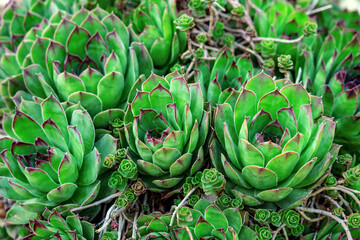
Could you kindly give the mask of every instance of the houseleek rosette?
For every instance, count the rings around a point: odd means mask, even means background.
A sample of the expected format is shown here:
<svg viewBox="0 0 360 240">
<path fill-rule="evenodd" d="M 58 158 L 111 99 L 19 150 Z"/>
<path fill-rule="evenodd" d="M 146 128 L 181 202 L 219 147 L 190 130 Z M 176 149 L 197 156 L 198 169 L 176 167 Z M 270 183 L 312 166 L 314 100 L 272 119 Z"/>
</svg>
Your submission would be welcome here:
<svg viewBox="0 0 360 240">
<path fill-rule="evenodd" d="M 211 67 L 208 63 L 198 63 L 198 66 L 196 67 L 195 76 L 196 81 L 200 82 L 202 90 L 204 94 L 205 100 L 210 102 L 212 107 L 215 107 L 219 103 L 223 103 L 229 95 L 234 90 L 239 90 L 246 79 L 251 78 L 256 71 L 253 67 L 252 61 L 249 56 L 243 55 L 239 57 L 234 57 L 231 53 L 229 49 L 224 47 L 217 57 L 214 63 Z"/>
<path fill-rule="evenodd" d="M 228 190 L 235 195 L 243 198 L 246 205 L 254 206 L 265 202 L 276 202 L 290 206 L 300 198 L 304 197 L 308 192 L 305 188 L 319 180 L 335 159 L 339 149 L 338 145 L 332 145 L 336 123 L 328 118 L 321 118 L 314 121 L 312 115 L 310 97 L 301 84 L 286 85 L 279 90 L 272 78 L 264 73 L 260 73 L 249 80 L 240 92 L 233 92 L 224 103 L 217 106 L 214 119 L 215 129 L 218 140 L 214 139 L 210 147 L 210 155 L 214 166 L 225 174 L 238 188 Z"/>
<path fill-rule="evenodd" d="M 135 9 L 132 21 L 132 39 L 138 41 L 143 42 L 148 50 L 154 64 L 155 69 L 158 74 L 163 74 L 179 60 L 179 55 L 186 49 L 186 35 L 184 31 L 177 30 L 174 22 L 177 17 L 176 14 L 176 8 L 175 1 L 171 0 L 162 1 L 154 0 L 142 0 L 140 5 Z"/>
<path fill-rule="evenodd" d="M 130 154 L 133 160 L 137 163 L 141 176 L 147 186 L 159 191 L 167 188 L 171 188 L 178 184 L 187 175 L 194 175 L 200 168 L 204 159 L 202 146 L 206 139 L 209 128 L 209 112 L 205 109 L 202 92 L 199 83 L 192 84 L 188 85 L 185 79 L 175 71 L 163 78 L 153 74 L 145 81 L 138 80 L 132 92 L 136 95 L 130 104 L 125 116 L 125 133 L 127 141 L 130 147 Z"/>
<path fill-rule="evenodd" d="M 32 27 L 42 25 L 46 20 L 50 19 L 53 14 L 64 15 L 67 13 L 71 14 L 78 9 L 80 9 L 79 0 L 73 0 L 64 1 L 58 0 L 39 0 L 31 1 L 27 0 L 23 1 L 10 0 L 6 5 L 2 11 L 0 24 L 1 42 L 0 52 L 4 53 L 5 48 L 9 50 L 14 50 L 19 45 L 26 34 Z"/>
<path fill-rule="evenodd" d="M 58 239 L 63 240 L 75 240 L 79 239 L 84 240 L 94 240 L 94 227 L 91 223 L 84 221 L 80 220 L 79 215 L 70 215 L 66 217 L 61 216 L 59 212 L 46 210 L 43 214 L 43 217 L 47 220 L 37 220 L 39 219 L 30 220 L 30 229 L 31 233 L 23 239 L 26 240 L 35 240 L 39 239 L 46 240 Z"/>
<path fill-rule="evenodd" d="M 145 214 L 140 215 L 138 219 L 137 220 L 137 229 L 140 237 L 135 239 L 145 239 L 152 240 L 150 239 L 158 240 L 156 239 L 163 240 L 170 240 L 175 239 L 175 237 L 170 227 L 171 215 L 167 214 L 163 214 L 159 212 L 154 212 L 149 215 L 143 215 Z"/>
<path fill-rule="evenodd" d="M 144 45 L 139 43 L 130 43 L 128 30 L 118 17 L 99 8 L 89 11 L 83 8 L 74 15 L 67 14 L 63 16 L 58 14 L 53 15 L 47 24 L 32 28 L 26 35 L 15 53 L 10 52 L 2 56 L 0 66 L 4 69 L 8 76 L 2 83 L 2 95 L 7 102 L 9 108 L 14 108 L 14 103 L 18 102 L 20 98 L 30 99 L 33 95 L 44 99 L 52 93 L 60 102 L 80 103 L 89 113 L 92 117 L 105 110 L 108 111 L 99 116 L 103 125 L 116 117 L 124 117 L 120 110 L 109 110 L 115 108 L 122 108 L 126 106 L 128 94 L 133 84 L 141 74 L 149 75 L 153 69 L 151 59 Z"/>
<path fill-rule="evenodd" d="M 47 208 L 51 208 L 61 205 L 66 205 L 70 207 L 88 204 L 96 198 L 100 190 L 100 184 L 99 175 L 107 170 L 102 165 L 106 156 L 115 152 L 117 141 L 109 135 L 104 135 L 99 141 L 95 142 L 95 130 L 90 116 L 87 112 L 73 108 L 63 108 L 51 94 L 50 97 L 41 102 L 22 101 L 20 108 L 14 115 L 5 115 L 3 125 L 8 137 L 0 138 L 0 155 L 1 159 L 0 166 L 0 193 L 7 198 L 18 201 L 27 211 L 40 212 Z"/>
<path fill-rule="evenodd" d="M 214 204 L 211 204 L 208 200 L 200 199 L 194 206 L 194 208 L 189 208 L 185 207 L 187 211 L 183 211 L 177 215 L 183 214 L 185 216 L 178 216 L 177 223 L 178 227 L 174 229 L 177 239 L 182 239 L 186 240 L 195 239 L 224 239 L 231 240 L 246 239 L 246 236 L 242 236 L 240 232 L 242 228 L 242 218 L 239 209 L 235 208 L 228 208 L 222 211 L 219 207 Z"/>
<path fill-rule="evenodd" d="M 357 67 L 359 63 L 360 55 L 359 41 L 358 34 L 338 23 L 325 39 L 321 36 L 312 37 L 298 54 L 296 64 L 296 68 L 303 68 L 301 77 L 309 92 L 321 98 L 324 106 L 323 113 L 328 116 L 334 117 L 334 121 L 338 121 L 335 134 L 335 142 L 344 146 L 343 149 L 349 152 L 356 152 L 360 150 L 360 137 L 359 139 L 360 127 L 358 105 L 359 86 L 357 78 Z"/>
</svg>

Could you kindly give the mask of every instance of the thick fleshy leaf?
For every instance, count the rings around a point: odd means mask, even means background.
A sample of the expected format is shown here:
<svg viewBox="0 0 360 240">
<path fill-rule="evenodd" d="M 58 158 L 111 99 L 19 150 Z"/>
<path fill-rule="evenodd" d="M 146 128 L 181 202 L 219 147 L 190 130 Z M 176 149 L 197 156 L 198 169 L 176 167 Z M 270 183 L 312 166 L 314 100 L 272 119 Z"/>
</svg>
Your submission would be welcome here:
<svg viewBox="0 0 360 240">
<path fill-rule="evenodd" d="M 66 142 L 68 138 L 68 133 L 67 129 L 68 123 L 66 115 L 64 110 L 58 101 L 52 94 L 48 98 L 43 101 L 41 105 L 42 113 L 42 117 L 45 121 L 46 120 L 50 118 L 59 128 L 64 139 L 65 139 Z"/>
<path fill-rule="evenodd" d="M 280 188 L 276 189 L 273 189 L 261 191 L 262 192 L 257 193 L 257 197 L 262 200 L 265 201 L 272 202 L 276 202 L 281 200 L 288 196 L 293 190 L 292 188 Z"/>
<path fill-rule="evenodd" d="M 100 166 L 100 155 L 96 148 L 94 148 L 89 154 L 85 155 L 83 165 L 81 170 L 79 173 L 79 177 L 76 183 L 80 185 L 80 186 L 85 185 L 89 185 L 96 181 L 97 177 L 98 177 L 98 173 Z"/>
<path fill-rule="evenodd" d="M 358 96 L 355 91 L 356 90 L 350 89 L 340 93 L 334 100 L 333 115 L 336 118 L 352 115 L 354 114 L 356 109 L 357 109 L 358 103 Z"/>
<path fill-rule="evenodd" d="M 265 165 L 273 158 L 278 155 L 281 154 L 282 150 L 280 146 L 276 144 L 271 141 L 267 141 L 269 142 L 263 142 L 258 145 L 257 148 L 263 155 L 265 160 Z"/>
<path fill-rule="evenodd" d="M 190 153 L 186 153 L 183 155 L 174 162 L 170 167 L 169 172 L 170 170 L 170 175 L 171 177 L 176 176 L 178 176 L 186 171 L 190 166 L 192 161 L 192 156 L 194 156 Z"/>
<path fill-rule="evenodd" d="M 229 225 L 228 221 L 223 212 L 215 205 L 210 205 L 205 211 L 205 220 L 211 224 L 216 228 L 214 229 L 222 228 L 227 229 Z"/>
<path fill-rule="evenodd" d="M 280 182 L 286 179 L 291 173 L 295 167 L 299 160 L 299 154 L 295 152 L 285 152 L 275 157 L 268 162 L 266 166 L 267 169 L 271 170 L 276 173 L 279 182 Z"/>
<path fill-rule="evenodd" d="M 259 101 L 258 106 L 258 110 L 263 110 L 267 112 L 271 115 L 272 120 L 275 120 L 277 116 L 277 111 L 278 109 L 288 107 L 289 102 L 288 101 L 284 95 L 282 94 L 277 90 L 277 89 L 273 91 L 268 93 L 262 97 Z"/>
<path fill-rule="evenodd" d="M 76 92 L 70 95 L 68 99 L 67 100 L 72 103 L 76 103 L 74 104 L 80 103 L 82 107 L 86 109 L 89 114 L 93 117 L 97 114 L 102 111 L 102 103 L 98 96 L 92 93 L 84 92 L 79 91 L 81 92 Z M 68 115 L 68 110 L 71 108 L 68 108 L 66 112 Z"/>
<path fill-rule="evenodd" d="M 84 149 L 85 147 L 81 136 L 79 131 L 76 126 L 68 126 L 69 137 L 69 141 L 68 145 L 70 150 L 70 153 L 75 157 L 78 169 L 81 169 L 81 167 L 83 163 Z"/>
<path fill-rule="evenodd" d="M 177 149 L 173 148 L 162 148 L 158 150 L 153 154 L 153 163 L 155 164 L 164 170 L 168 170 L 173 163 L 178 159 L 180 158 L 181 154 Z"/>
<path fill-rule="evenodd" d="M 170 89 L 169 89 L 175 103 L 176 103 L 179 110 L 179 112 L 183 117 L 185 103 L 190 103 L 190 90 L 187 84 L 187 83 L 183 77 L 179 77 L 172 80 L 171 79 Z"/>
<path fill-rule="evenodd" d="M 244 89 L 243 89 L 239 97 L 235 106 L 234 115 L 236 130 L 237 133 L 239 133 L 242 125 L 244 121 L 245 117 L 249 117 L 252 119 L 256 113 L 256 106 L 257 108 L 256 100 L 256 96 L 254 92 Z"/>
<path fill-rule="evenodd" d="M 48 140 L 43 130 L 40 125 L 36 122 L 29 116 L 19 111 L 16 111 L 13 121 L 13 128 L 14 132 L 22 141 L 26 142 L 33 143 L 37 137 L 39 137 L 46 141 L 48 141 Z M 27 129 L 27 131 L 23 131 L 23 129 Z"/>
<path fill-rule="evenodd" d="M 76 183 L 79 173 L 79 170 L 78 170 L 75 158 L 70 154 L 69 153 L 65 153 L 64 157 L 61 162 L 59 166 L 58 173 L 59 179 L 61 184 L 70 183 Z"/>
<path fill-rule="evenodd" d="M 277 175 L 272 171 L 268 169 L 257 166 L 246 166 L 242 171 L 243 176 L 251 185 L 257 189 L 267 189 L 272 188 L 276 186 L 278 182 Z"/>
<path fill-rule="evenodd" d="M 101 99 L 103 106 L 104 110 L 115 107 L 119 104 L 119 101 L 121 98 L 124 86 L 124 78 L 122 74 L 114 71 L 115 72 L 111 72 L 103 77 L 100 81 L 98 85 L 98 90 L 97 94 L 100 99 Z"/>
<path fill-rule="evenodd" d="M 263 167 L 264 165 L 265 160 L 263 155 L 257 148 L 247 141 L 243 139 L 240 139 L 238 144 L 238 148 L 240 153 L 240 160 L 244 167 L 253 165 L 256 166 Z"/>
<path fill-rule="evenodd" d="M 263 72 L 259 73 L 261 74 L 256 75 L 248 81 L 248 82 L 245 87 L 245 89 L 253 91 L 256 94 L 257 100 L 258 101 L 266 94 L 270 92 L 275 90 L 275 83 L 271 77 L 267 75 Z"/>
<path fill-rule="evenodd" d="M 65 102 L 71 94 L 80 91 L 85 91 L 85 87 L 84 84 L 80 78 L 70 73 L 64 72 L 63 71 L 55 80 L 56 85 L 59 92 L 60 99 Z"/>
<path fill-rule="evenodd" d="M 69 36 L 67 40 L 67 50 L 69 54 L 75 55 L 81 58 L 82 59 L 84 59 L 86 55 L 85 48 L 86 43 L 87 43 L 90 38 L 91 37 L 89 32 L 85 29 L 76 25 L 75 27 Z"/>
<path fill-rule="evenodd" d="M 174 100 L 169 90 L 162 86 L 161 83 L 158 86 L 151 91 L 149 96 L 152 109 L 156 110 L 158 113 L 162 112 L 165 117 L 166 119 L 167 117 L 167 106 L 168 104 L 172 104 L 174 101 Z"/>
<path fill-rule="evenodd" d="M 117 140 L 110 135 L 108 134 L 106 134 L 99 140 L 95 143 L 95 146 L 98 151 L 100 154 L 100 158 L 101 160 L 99 164 L 100 168 L 99 173 L 99 175 L 107 170 L 103 165 L 105 158 L 106 157 L 110 154 L 114 154 L 117 148 Z"/>
<path fill-rule="evenodd" d="M 294 84 L 288 85 L 284 87 L 280 90 L 281 94 L 282 94 L 286 97 L 289 102 L 289 106 L 292 106 L 293 109 L 296 117 L 299 115 L 300 106 L 310 104 L 310 99 L 309 95 L 301 84 L 300 83 L 298 84 Z"/>
</svg>

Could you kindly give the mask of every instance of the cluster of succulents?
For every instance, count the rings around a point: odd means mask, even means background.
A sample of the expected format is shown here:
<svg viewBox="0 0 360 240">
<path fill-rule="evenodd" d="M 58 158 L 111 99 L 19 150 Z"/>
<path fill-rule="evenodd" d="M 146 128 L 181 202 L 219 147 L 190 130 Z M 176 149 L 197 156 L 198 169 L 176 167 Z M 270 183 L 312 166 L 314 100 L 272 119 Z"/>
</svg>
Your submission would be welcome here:
<svg viewBox="0 0 360 240">
<path fill-rule="evenodd" d="M 198 240 L 203 239 L 233 240 L 306 239 L 356 239 L 360 237 L 360 111 L 358 106 L 360 70 L 359 14 L 342 11 L 335 2 L 302 0 L 293 1 L 227 0 L 110 0 L 12 0 L 0 10 L 0 180 L 0 239 L 105 240 L 130 239 Z"/>
</svg>

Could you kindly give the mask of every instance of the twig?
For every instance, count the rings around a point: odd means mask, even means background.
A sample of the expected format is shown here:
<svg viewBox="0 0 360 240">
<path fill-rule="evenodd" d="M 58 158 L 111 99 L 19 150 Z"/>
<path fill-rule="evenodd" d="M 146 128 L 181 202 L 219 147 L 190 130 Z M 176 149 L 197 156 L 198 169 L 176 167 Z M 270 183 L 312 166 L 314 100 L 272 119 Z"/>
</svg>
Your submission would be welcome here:
<svg viewBox="0 0 360 240">
<path fill-rule="evenodd" d="M 326 195 L 325 194 L 325 198 L 329 200 L 332 204 L 339 208 L 343 208 L 338 204 L 340 203 L 338 203 L 333 199 L 330 197 Z M 342 215 L 343 219 L 346 219 L 346 216 L 344 212 L 342 212 Z"/>
<path fill-rule="evenodd" d="M 102 235 L 102 231 L 107 228 L 107 227 L 110 223 L 111 222 L 110 215 L 113 210 L 113 209 L 117 206 L 113 204 L 108 210 L 106 216 L 104 220 L 104 223 L 101 228 L 100 228 L 96 231 L 100 233 L 99 235 L 100 239 Z"/>
<path fill-rule="evenodd" d="M 190 230 L 188 226 L 185 227 L 185 228 L 187 232 L 189 237 L 190 237 L 190 240 L 194 240 L 192 235 L 193 235 Z"/>
<path fill-rule="evenodd" d="M 276 42 L 284 43 L 288 43 L 288 44 L 300 42 L 304 37 L 304 35 L 301 35 L 301 36 L 295 39 L 288 40 L 288 39 L 272 38 L 264 37 L 260 37 L 252 38 L 253 41 L 261 41 L 268 40 Z"/>
<path fill-rule="evenodd" d="M 351 196 L 355 201 L 358 205 L 360 208 L 360 200 L 356 197 L 354 193 L 352 192 L 358 193 L 356 192 L 359 192 L 354 190 L 352 191 L 354 192 L 350 191 L 351 190 L 352 190 L 342 186 L 336 186 L 334 187 L 329 187 L 330 190 L 338 190 L 343 192 Z"/>
<path fill-rule="evenodd" d="M 263 14 L 263 10 L 258 7 L 253 3 L 252 2 L 251 0 L 246 0 L 247 3 L 250 7 L 254 8 L 256 12 L 261 14 L 262 12 Z"/>
<path fill-rule="evenodd" d="M 136 211 L 134 218 L 133 225 L 132 235 L 132 239 L 133 239 L 135 240 L 136 238 L 137 225 L 137 221 L 138 213 L 140 212 Z"/>
<path fill-rule="evenodd" d="M 286 240 L 289 240 L 287 233 L 285 228 L 281 229 L 283 230 L 283 233 Z"/>
<path fill-rule="evenodd" d="M 307 208 L 303 207 L 298 207 L 295 209 L 307 212 L 315 213 L 324 215 L 334 219 L 336 221 L 342 226 L 345 231 L 348 238 L 346 239 L 350 240 L 354 240 L 353 239 L 351 235 L 350 231 L 345 221 L 334 215 L 330 212 L 322 210 L 316 209 Z"/>
<path fill-rule="evenodd" d="M 319 0 L 313 0 L 310 6 L 309 5 L 307 12 L 306 10 L 306 14 L 308 14 L 315 8 L 318 3 Z"/>
<path fill-rule="evenodd" d="M 211 42 L 211 38 L 213 23 L 213 10 L 211 5 L 213 4 L 209 3 L 208 4 L 210 16 L 209 26 L 208 33 L 208 40 L 210 44 Z"/>
<path fill-rule="evenodd" d="M 254 55 L 257 59 L 261 65 L 262 65 L 264 61 L 261 56 L 251 49 L 246 47 L 243 45 L 239 43 L 236 43 L 235 41 L 235 48 L 239 48 L 244 51 L 246 51 Z"/>
<path fill-rule="evenodd" d="M 171 219 L 169 227 L 170 226 L 172 226 L 176 215 L 179 208 L 183 206 L 186 202 L 187 200 L 191 195 L 197 188 L 198 187 L 195 187 L 190 191 L 188 193 L 180 203 L 179 205 L 175 207 L 175 210 L 173 214 Z"/>
<path fill-rule="evenodd" d="M 197 59 L 197 57 L 194 57 L 190 64 L 189 65 L 187 70 L 185 74 L 185 79 L 189 78 L 188 77 L 188 75 L 192 69 L 192 68 L 194 65 Z"/>
<path fill-rule="evenodd" d="M 121 214 L 119 217 L 118 234 L 118 240 L 121 240 L 122 235 L 122 231 L 124 223 L 125 223 L 125 218 L 124 220 Z"/>
<path fill-rule="evenodd" d="M 122 190 L 121 192 L 116 193 L 109 196 L 105 198 L 88 205 L 83 206 L 71 209 L 71 211 L 78 211 L 86 209 L 94 206 L 99 205 L 103 203 L 113 199 L 121 195 L 122 194 L 123 194 Z"/>
<path fill-rule="evenodd" d="M 332 8 L 332 5 L 328 4 L 330 5 L 326 5 L 322 7 L 315 9 L 308 13 L 308 15 L 312 15 L 316 13 L 320 13 L 319 12 L 327 10 Z"/>
<path fill-rule="evenodd" d="M 277 234 L 287 225 L 283 224 L 277 228 L 273 234 L 272 240 L 275 240 L 277 235 Z"/>
<path fill-rule="evenodd" d="M 205 49 L 211 50 L 212 51 L 219 52 L 219 49 L 217 48 L 206 45 L 203 45 L 202 47 Z M 197 47 L 201 47 L 202 46 L 201 45 L 191 40 L 191 44 Z"/>
<path fill-rule="evenodd" d="M 349 212 L 353 212 L 351 207 L 349 203 L 344 199 L 340 193 L 339 192 L 338 196 L 340 200 L 345 206 Z"/>
</svg>

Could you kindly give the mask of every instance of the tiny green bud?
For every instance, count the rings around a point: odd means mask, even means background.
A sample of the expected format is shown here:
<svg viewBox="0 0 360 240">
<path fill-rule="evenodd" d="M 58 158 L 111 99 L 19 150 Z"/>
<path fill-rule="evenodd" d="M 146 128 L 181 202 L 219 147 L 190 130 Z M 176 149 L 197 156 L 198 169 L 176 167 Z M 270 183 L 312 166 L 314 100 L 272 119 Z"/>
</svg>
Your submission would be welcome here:
<svg viewBox="0 0 360 240">
<path fill-rule="evenodd" d="M 236 199 L 232 199 L 231 204 L 232 207 L 235 208 L 240 208 L 242 207 L 243 199 L 239 197 L 234 198 Z"/>
<path fill-rule="evenodd" d="M 173 65 L 170 69 L 171 73 L 172 72 L 178 71 L 176 72 L 181 73 L 183 72 L 183 67 L 179 64 L 177 63 Z"/>
<path fill-rule="evenodd" d="M 274 69 L 275 67 L 275 63 L 273 59 L 271 58 L 267 59 L 266 59 L 263 64 L 264 69 Z"/>
<path fill-rule="evenodd" d="M 201 183 L 202 172 L 197 172 L 193 178 L 192 176 L 192 180 L 191 183 L 195 186 Z"/>
<path fill-rule="evenodd" d="M 137 167 L 134 161 L 128 159 L 124 159 L 120 164 L 119 168 L 118 169 L 119 172 L 123 177 L 135 181 L 137 177 Z"/>
<path fill-rule="evenodd" d="M 193 185 L 190 183 L 184 183 L 183 186 L 183 191 L 184 195 L 186 195 L 193 189 Z"/>
<path fill-rule="evenodd" d="M 235 37 L 233 35 L 229 34 L 225 35 L 225 36 L 222 42 L 222 45 L 226 46 L 230 48 L 232 47 L 235 41 Z"/>
<path fill-rule="evenodd" d="M 308 22 L 310 21 L 306 22 L 304 28 L 303 27 L 303 32 L 305 36 L 314 35 L 317 33 L 317 24 L 313 22 Z"/>
<path fill-rule="evenodd" d="M 343 155 L 339 155 L 337 159 L 337 162 L 341 164 L 350 164 L 352 161 L 352 157 L 351 155 L 347 153 L 348 154 Z"/>
<path fill-rule="evenodd" d="M 302 224 L 298 224 L 296 227 L 290 228 L 292 235 L 296 237 L 300 236 L 303 232 L 304 230 L 304 225 Z"/>
<path fill-rule="evenodd" d="M 358 165 L 352 168 L 351 168 L 344 173 L 343 172 L 343 176 L 346 181 L 346 185 L 349 186 L 355 185 L 359 180 L 360 178 L 360 166 Z"/>
<path fill-rule="evenodd" d="M 194 18 L 189 16 L 185 14 L 182 15 L 173 22 L 178 26 L 176 28 L 179 30 L 183 31 L 187 31 L 195 26 L 194 19 Z"/>
<path fill-rule="evenodd" d="M 266 223 L 270 216 L 270 211 L 263 209 L 258 209 L 255 214 L 254 217 L 255 220 L 259 222 L 263 222 Z"/>
<path fill-rule="evenodd" d="M 123 126 L 124 124 L 124 123 L 121 118 L 117 117 L 109 121 L 109 124 L 114 128 L 119 128 Z"/>
<path fill-rule="evenodd" d="M 188 5 L 191 9 L 195 10 L 202 7 L 203 6 L 203 2 L 200 0 L 191 0 L 188 4 Z"/>
<path fill-rule="evenodd" d="M 271 57 L 269 56 L 274 56 L 276 54 L 277 44 L 272 40 L 264 40 L 260 42 L 260 47 L 262 56 L 266 58 Z"/>
<path fill-rule="evenodd" d="M 114 166 L 115 162 L 115 156 L 112 154 L 110 154 L 106 157 L 105 157 L 103 165 L 104 165 L 104 167 L 108 168 L 112 168 Z"/>
<path fill-rule="evenodd" d="M 200 33 L 196 36 L 196 38 L 197 42 L 201 44 L 202 43 L 206 43 L 207 42 L 207 38 L 206 34 Z"/>
<path fill-rule="evenodd" d="M 197 48 L 195 51 L 195 55 L 200 58 L 204 56 L 204 49 L 202 48 Z"/>
<path fill-rule="evenodd" d="M 122 159 L 123 160 L 126 156 L 127 152 L 126 148 L 121 148 L 117 150 L 116 150 L 115 154 L 115 158 L 116 162 L 120 163 Z"/>
<path fill-rule="evenodd" d="M 190 204 L 193 208 L 194 207 L 196 203 L 200 200 L 200 197 L 197 195 L 191 195 L 189 198 L 189 206 Z"/>
<path fill-rule="evenodd" d="M 232 201 L 231 197 L 226 194 L 222 194 L 216 201 L 216 203 L 221 209 L 230 207 L 231 201 Z"/>
<path fill-rule="evenodd" d="M 359 213 L 354 213 L 350 214 L 350 215 L 347 220 L 347 223 L 349 227 L 356 228 L 360 227 L 360 217 Z"/>
<path fill-rule="evenodd" d="M 270 223 L 275 226 L 278 227 L 281 225 L 281 217 L 279 213 L 275 212 L 271 212 L 269 220 Z"/>
<path fill-rule="evenodd" d="M 333 186 L 335 186 L 337 184 L 337 180 L 331 173 L 327 178 L 324 185 L 328 187 Z"/>
<path fill-rule="evenodd" d="M 339 217 L 341 216 L 344 210 L 344 209 L 340 207 L 337 207 L 333 209 L 332 212 L 333 214 Z"/>
<path fill-rule="evenodd" d="M 281 54 L 283 55 L 279 56 L 277 60 L 278 60 L 278 65 L 280 72 L 284 73 L 288 70 L 294 69 L 293 68 L 293 61 L 291 59 L 291 55 L 287 55 Z"/>
<path fill-rule="evenodd" d="M 181 200 L 179 199 L 174 199 L 174 205 L 178 206 L 181 202 Z"/>
<path fill-rule="evenodd" d="M 134 191 L 133 189 L 126 189 L 124 193 L 124 197 L 125 196 L 128 203 L 132 203 L 136 201 L 137 200 L 137 196 Z"/>
<path fill-rule="evenodd" d="M 240 4 L 239 6 L 235 7 L 231 10 L 231 14 L 237 17 L 241 18 L 245 16 L 245 8 L 244 6 Z"/>
<path fill-rule="evenodd" d="M 120 208 L 126 207 L 128 204 L 127 200 L 125 195 L 123 195 L 119 196 L 119 197 L 115 203 L 116 206 Z"/>
<path fill-rule="evenodd" d="M 177 212 L 178 224 L 180 226 L 186 226 L 189 221 L 190 223 L 193 219 L 192 213 L 188 207 L 180 207 Z"/>
<path fill-rule="evenodd" d="M 209 169 L 205 169 L 202 175 L 201 182 L 201 187 L 204 191 L 206 195 L 211 195 L 222 190 L 224 187 L 226 182 L 224 177 L 217 169 L 213 168 Z"/>
<path fill-rule="evenodd" d="M 258 235 L 258 239 L 261 240 L 267 240 L 271 239 L 272 236 L 271 231 L 269 228 L 270 227 L 268 227 L 264 226 L 266 227 L 262 227 L 258 229 L 257 228 Z"/>
<path fill-rule="evenodd" d="M 120 191 L 124 190 L 127 184 L 127 179 L 124 179 L 119 172 L 115 171 L 117 172 L 113 172 L 108 182 L 108 185 L 113 188 L 115 188 Z"/>
<path fill-rule="evenodd" d="M 282 221 L 287 227 L 292 228 L 297 227 L 297 226 L 299 223 L 300 219 L 300 215 L 296 212 L 293 210 L 285 210 L 281 212 L 282 220 Z"/>
</svg>

